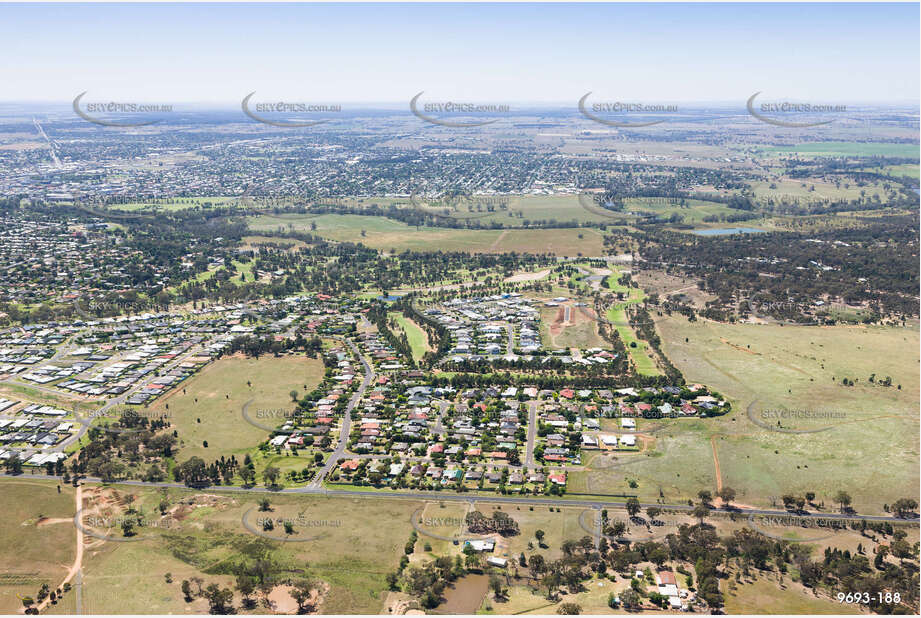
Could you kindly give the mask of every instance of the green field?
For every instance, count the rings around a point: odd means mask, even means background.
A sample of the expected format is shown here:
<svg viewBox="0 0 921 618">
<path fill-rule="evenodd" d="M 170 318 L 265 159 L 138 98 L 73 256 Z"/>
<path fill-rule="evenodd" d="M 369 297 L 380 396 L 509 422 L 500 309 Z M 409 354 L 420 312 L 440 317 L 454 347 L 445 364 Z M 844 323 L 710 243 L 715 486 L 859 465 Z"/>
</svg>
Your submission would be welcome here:
<svg viewBox="0 0 921 618">
<path fill-rule="evenodd" d="M 919 149 L 917 144 L 859 142 L 851 142 L 821 141 L 819 142 L 801 143 L 794 146 L 774 146 L 762 148 L 763 152 L 771 154 L 787 154 L 810 155 L 818 157 L 864 157 L 879 156 L 913 158 L 917 159 L 919 155 Z"/>
<path fill-rule="evenodd" d="M 625 211 L 642 213 L 654 215 L 660 218 L 666 218 L 677 215 L 683 218 L 684 222 L 694 224 L 703 222 L 706 217 L 713 216 L 723 216 L 738 215 L 739 211 L 719 203 L 693 199 L 687 200 L 687 206 L 682 206 L 667 202 L 659 198 L 627 198 L 625 202 Z"/>
<path fill-rule="evenodd" d="M 609 321 L 613 322 L 635 365 L 637 372 L 643 375 L 657 375 L 661 374 L 650 355 L 647 342 L 638 338 L 632 328 L 628 325 L 627 306 L 642 302 L 647 297 L 641 288 L 629 287 L 620 283 L 621 271 L 614 269 L 613 273 L 607 279 L 609 289 L 615 293 L 627 295 L 627 299 L 616 303 L 608 309 L 606 317 Z M 632 347 L 635 342 L 636 346 Z"/>
<path fill-rule="evenodd" d="M 916 180 L 921 176 L 921 168 L 915 164 L 903 164 L 901 165 L 891 165 L 882 167 L 864 168 L 868 171 L 875 172 L 896 177 L 901 177 L 912 178 Z"/>
<path fill-rule="evenodd" d="M 324 371 L 321 361 L 302 356 L 285 356 L 278 358 L 265 356 L 258 359 L 234 357 L 221 359 L 211 364 L 169 396 L 160 399 L 152 408 L 155 412 L 168 413 L 173 426 L 178 432 L 182 444 L 175 459 L 181 462 L 195 455 L 209 461 L 233 454 L 240 455 L 250 450 L 268 437 L 269 433 L 247 422 L 242 415 L 242 407 L 247 401 L 252 400 L 247 412 L 250 417 L 267 426 L 282 425 L 277 414 L 270 418 L 267 411 L 292 410 L 293 405 L 289 392 L 296 389 L 301 397 L 314 388 L 322 378 Z M 260 419 L 260 409 L 265 417 Z"/>
<path fill-rule="evenodd" d="M 412 320 L 406 317 L 401 312 L 392 312 L 387 316 L 396 321 L 401 330 L 406 334 L 412 353 L 413 359 L 418 362 L 431 349 L 428 340 L 426 333 Z"/>
<path fill-rule="evenodd" d="M 294 231 L 312 233 L 337 241 L 358 242 L 372 248 L 387 252 L 398 252 L 406 250 L 425 251 L 463 251 L 479 253 L 519 252 L 524 253 L 551 253 L 564 256 L 599 256 L 603 254 L 602 234 L 596 230 L 587 228 L 483 230 L 477 230 L 425 227 L 413 227 L 399 221 L 377 216 L 324 214 L 320 215 L 263 215 L 248 219 L 250 229 L 261 234 L 268 234 L 274 231 Z"/>
<path fill-rule="evenodd" d="M 700 421 L 707 429 L 685 436 L 705 461 L 711 436 L 716 444 L 723 483 L 736 489 L 741 503 L 766 506 L 783 493 L 814 491 L 831 509 L 834 494 L 841 489 L 851 494 L 854 508 L 863 513 L 882 513 L 882 506 L 908 494 L 916 499 L 918 483 L 919 332 L 917 327 L 804 327 L 696 322 L 674 315 L 656 322 L 667 355 L 691 382 L 704 382 L 730 398 L 735 409 L 728 416 Z M 785 433 L 758 426 L 746 413 L 750 404 L 754 418 L 767 426 L 796 430 L 822 430 L 810 433 Z M 868 382 L 874 372 L 877 379 L 892 377 L 891 387 Z M 877 471 L 885 468 L 889 483 L 879 484 Z M 677 455 L 672 449 L 662 448 L 664 462 Z M 843 377 L 859 381 L 854 387 L 841 385 Z M 777 417 L 781 411 L 797 411 L 798 417 Z M 712 454 L 708 473 L 714 469 Z"/>
</svg>

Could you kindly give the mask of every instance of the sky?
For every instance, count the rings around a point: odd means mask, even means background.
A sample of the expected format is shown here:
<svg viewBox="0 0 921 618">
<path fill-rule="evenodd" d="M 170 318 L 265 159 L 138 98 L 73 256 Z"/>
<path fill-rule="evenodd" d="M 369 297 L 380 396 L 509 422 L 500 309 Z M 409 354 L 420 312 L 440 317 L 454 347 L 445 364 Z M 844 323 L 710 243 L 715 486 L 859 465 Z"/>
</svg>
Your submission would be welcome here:
<svg viewBox="0 0 921 618">
<path fill-rule="evenodd" d="M 204 4 L 0 4 L 0 33 L 5 59 L 0 65 L 0 102 L 68 102 L 82 92 L 95 101 L 234 104 L 255 90 L 257 99 L 351 104 L 406 103 L 419 91 L 430 101 L 455 101 L 571 104 L 591 90 L 593 101 L 670 102 L 740 102 L 761 90 L 763 99 L 820 103 L 919 103 L 919 7 L 918 3 L 711 4 Z"/>
</svg>

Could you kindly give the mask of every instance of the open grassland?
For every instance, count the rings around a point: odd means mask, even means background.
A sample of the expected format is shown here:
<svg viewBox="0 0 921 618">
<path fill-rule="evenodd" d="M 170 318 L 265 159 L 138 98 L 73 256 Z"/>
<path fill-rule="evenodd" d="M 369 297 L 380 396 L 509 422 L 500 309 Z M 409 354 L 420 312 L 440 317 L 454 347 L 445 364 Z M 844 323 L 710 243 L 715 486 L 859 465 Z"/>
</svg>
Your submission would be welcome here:
<svg viewBox="0 0 921 618">
<path fill-rule="evenodd" d="M 871 196 L 875 193 L 884 194 L 881 185 L 873 184 L 858 186 L 854 181 L 846 181 L 836 185 L 835 183 L 813 178 L 802 179 L 779 179 L 772 182 L 766 181 L 752 182 L 751 187 L 757 200 L 773 199 L 776 203 L 785 200 L 792 201 L 809 202 L 827 200 L 852 200 L 861 198 L 863 194 Z"/>
<path fill-rule="evenodd" d="M 60 584 L 75 558 L 75 530 L 72 522 L 75 512 L 73 488 L 64 485 L 59 494 L 55 483 L 32 482 L 26 477 L 0 479 L 0 494 L 3 498 L 0 508 L 0 613 L 15 614 L 23 608 L 20 597 L 31 596 L 34 600 L 43 582 L 53 589 Z"/>
<path fill-rule="evenodd" d="M 859 614 L 864 613 L 859 606 L 851 604 L 843 604 L 824 596 L 817 595 L 814 591 L 786 578 L 782 584 L 775 579 L 775 575 L 760 577 L 730 590 L 726 581 L 721 587 L 725 597 L 725 612 L 730 615 L 749 614 L 795 615 L 822 614 Z"/>
<path fill-rule="evenodd" d="M 878 173 L 895 177 L 900 177 L 911 178 L 918 180 L 921 175 L 921 167 L 916 164 L 903 164 L 899 165 L 892 165 L 880 167 L 869 167 L 865 170 Z"/>
<path fill-rule="evenodd" d="M 656 420 L 639 419 L 637 444 L 648 443 L 644 450 L 626 452 L 620 451 L 586 451 L 583 456 L 584 469 L 570 472 L 567 490 L 571 495 L 578 494 L 621 496 L 637 496 L 643 502 L 653 502 L 662 497 L 668 503 L 677 504 L 696 497 L 698 490 L 714 488 L 716 484 L 711 451 L 707 435 L 707 421 L 694 419 Z"/>
<path fill-rule="evenodd" d="M 686 223 L 701 223 L 707 217 L 737 215 L 740 211 L 729 208 L 721 203 L 693 199 L 687 200 L 684 206 L 659 198 L 630 198 L 625 200 L 625 211 L 654 215 L 660 218 L 668 218 L 674 215 L 682 217 Z"/>
<path fill-rule="evenodd" d="M 792 154 L 819 157 L 830 157 L 861 156 L 866 157 L 879 156 L 912 158 L 917 159 L 919 155 L 918 146 L 914 144 L 861 142 L 843 142 L 828 141 L 824 142 L 813 142 L 797 144 L 793 146 L 772 146 L 761 149 L 764 154 Z"/>
<path fill-rule="evenodd" d="M 724 417 L 698 420 L 706 429 L 681 434 L 694 445 L 683 445 L 701 453 L 698 468 L 706 458 L 703 452 L 712 447 L 710 471 L 719 462 L 722 484 L 735 488 L 741 503 L 766 506 L 783 494 L 814 491 L 828 509 L 836 508 L 832 500 L 838 489 L 848 491 L 858 512 L 881 513 L 883 505 L 902 497 L 918 498 L 919 331 L 916 324 L 910 328 L 861 326 L 813 327 L 692 322 L 675 315 L 657 320 L 666 353 L 690 382 L 704 382 L 730 398 L 735 409 Z M 664 461 L 679 455 L 672 449 L 662 447 Z M 877 384 L 888 375 L 893 380 L 890 388 Z M 887 483 L 879 483 L 878 470 L 886 470 Z M 854 386 L 842 386 L 842 378 L 857 381 Z M 811 432 L 785 433 L 770 428 Z M 758 425 L 747 415 L 749 407 Z M 875 373 L 876 384 L 868 380 Z"/>
<path fill-rule="evenodd" d="M 425 251 L 463 251 L 477 253 L 517 252 L 522 253 L 551 253 L 563 256 L 599 256 L 603 254 L 603 236 L 599 231 L 588 228 L 480 230 L 410 226 L 398 221 L 376 216 L 326 214 L 318 216 L 310 215 L 264 215 L 249 219 L 250 230 L 267 235 L 274 231 L 296 231 L 312 233 L 337 241 L 359 242 L 369 247 L 387 252 L 398 252 L 406 250 Z"/>
<path fill-rule="evenodd" d="M 248 401 L 253 400 L 248 409 L 249 417 L 267 426 L 280 425 L 283 419 L 277 411 L 294 409 L 289 392 L 295 389 L 301 397 L 314 388 L 323 377 L 324 369 L 321 361 L 303 356 L 284 356 L 279 358 L 265 356 L 257 359 L 237 357 L 224 358 L 214 362 L 169 395 L 159 400 L 152 408 L 155 412 L 167 414 L 182 443 L 176 461 L 184 461 L 190 457 L 197 456 L 209 461 L 233 454 L 240 456 L 266 439 L 268 432 L 247 422 L 242 416 L 242 407 Z"/>
<path fill-rule="evenodd" d="M 528 222 L 548 222 L 601 223 L 610 222 L 610 217 L 588 211 L 581 205 L 578 195 L 522 195 L 481 198 L 475 197 L 458 199 L 444 204 L 435 202 L 423 204 L 424 211 L 461 218 L 474 216 L 483 223 L 497 222 L 505 226 L 520 226 Z"/>
<path fill-rule="evenodd" d="M 197 576 L 210 583 L 233 588 L 234 577 L 230 568 L 245 552 L 264 551 L 279 565 L 281 578 L 303 575 L 330 585 L 319 612 L 329 614 L 356 613 L 374 614 L 382 610 L 386 573 L 395 570 L 411 530 L 410 515 L 421 503 L 412 501 L 376 499 L 369 501 L 281 495 L 271 496 L 271 512 L 258 512 L 257 498 L 208 492 L 218 500 L 183 509 L 178 525 L 171 529 L 158 531 L 153 539 L 134 543 L 105 542 L 97 551 L 89 553 L 84 566 L 84 612 L 157 614 L 207 613 L 207 602 L 199 598 L 187 605 L 179 588 L 182 580 Z M 279 523 L 266 539 L 251 533 L 242 524 L 244 518 L 261 532 L 259 521 L 266 518 L 294 521 L 294 533 L 289 537 Z M 139 504 L 156 505 L 163 496 L 158 491 L 143 489 L 136 492 Z M 171 505 L 200 494 L 182 490 L 170 490 L 168 499 Z M 238 592 L 233 601 L 239 612 L 241 598 Z M 171 572 L 173 583 L 166 583 L 165 574 Z M 382 532 L 381 522 L 387 522 L 386 533 Z M 254 613 L 266 613 L 260 606 Z"/>
</svg>

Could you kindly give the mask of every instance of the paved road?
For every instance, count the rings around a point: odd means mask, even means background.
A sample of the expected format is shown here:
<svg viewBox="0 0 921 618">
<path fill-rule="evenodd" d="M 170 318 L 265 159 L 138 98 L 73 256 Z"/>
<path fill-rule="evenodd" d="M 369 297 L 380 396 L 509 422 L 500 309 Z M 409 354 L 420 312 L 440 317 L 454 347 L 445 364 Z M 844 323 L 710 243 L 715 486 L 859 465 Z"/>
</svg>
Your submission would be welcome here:
<svg viewBox="0 0 921 618">
<path fill-rule="evenodd" d="M 345 454 L 350 432 L 351 412 L 358 403 L 373 380 L 374 374 L 371 366 L 352 341 L 345 339 L 346 343 L 361 362 L 364 369 L 364 377 L 360 386 L 347 405 L 343 418 L 338 442 L 335 449 L 309 486 L 313 489 L 320 489 L 322 483 L 334 469 L 338 462 Z"/>
<path fill-rule="evenodd" d="M 273 489 L 257 486 L 246 488 L 235 486 L 207 486 L 208 492 L 258 493 L 279 493 L 283 494 L 375 499 L 386 499 L 431 500 L 466 503 L 477 502 L 481 503 L 562 506 L 579 506 L 589 509 L 612 508 L 625 508 L 626 502 L 617 500 L 553 498 L 547 497 L 524 497 L 456 494 L 446 492 L 396 491 L 368 491 L 333 489 L 310 486 L 295 488 Z M 712 507 L 711 513 L 735 513 L 741 515 L 758 515 L 808 518 L 812 517 L 848 521 L 919 523 L 919 517 L 907 518 L 853 514 L 814 512 L 797 513 L 782 510 Z M 108 483 L 112 485 L 189 489 L 184 484 L 164 482 L 157 483 L 130 480 Z M 640 503 L 641 508 L 653 507 L 691 512 L 694 507 L 683 504 Z M 0 473 L 0 482 L 5 478 L 17 478 L 47 480 L 61 482 L 60 477 L 37 474 L 26 474 L 15 477 Z M 101 479 L 89 477 L 81 479 L 82 484 L 102 484 Z"/>
<path fill-rule="evenodd" d="M 437 435 L 440 439 L 445 437 L 447 430 L 443 423 L 444 416 L 452 404 L 450 401 L 440 400 L 437 401 L 438 407 L 438 412 L 432 432 L 433 435 Z"/>
<path fill-rule="evenodd" d="M 537 413 L 538 401 L 533 400 L 526 403 L 529 409 L 528 424 L 526 447 L 525 464 L 526 467 L 532 469 L 537 467 L 534 460 L 534 449 L 537 431 Z"/>
</svg>

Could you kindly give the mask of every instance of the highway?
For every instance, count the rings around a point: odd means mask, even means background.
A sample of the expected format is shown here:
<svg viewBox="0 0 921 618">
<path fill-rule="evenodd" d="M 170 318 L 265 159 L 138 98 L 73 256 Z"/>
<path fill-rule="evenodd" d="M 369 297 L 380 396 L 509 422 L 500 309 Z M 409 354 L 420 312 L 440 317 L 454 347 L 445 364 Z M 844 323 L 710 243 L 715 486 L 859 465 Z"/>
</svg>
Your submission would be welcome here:
<svg viewBox="0 0 921 618">
<path fill-rule="evenodd" d="M 255 486 L 248 488 L 236 486 L 206 486 L 208 492 L 230 492 L 237 493 L 303 495 L 307 496 L 376 499 L 401 499 L 467 503 L 476 502 L 494 504 L 516 504 L 536 506 L 572 506 L 590 509 L 610 508 L 625 509 L 626 501 L 598 498 L 587 499 L 474 495 L 456 493 L 444 491 L 371 491 L 331 489 L 309 485 L 304 487 L 277 489 Z M 729 514 L 808 518 L 820 517 L 824 519 L 850 521 L 919 523 L 918 517 L 906 518 L 891 516 L 817 512 L 795 512 L 783 510 L 712 507 L 710 512 Z M 159 482 L 155 483 L 131 480 L 108 483 L 109 485 L 181 489 L 192 489 L 180 483 Z M 684 504 L 639 503 L 642 509 L 652 507 L 691 512 L 694 507 Z M 1 474 L 0 479 L 9 478 L 48 480 L 61 483 L 60 477 L 37 474 L 26 474 L 15 476 Z M 104 484 L 100 478 L 88 477 L 80 479 L 83 484 Z"/>
</svg>

